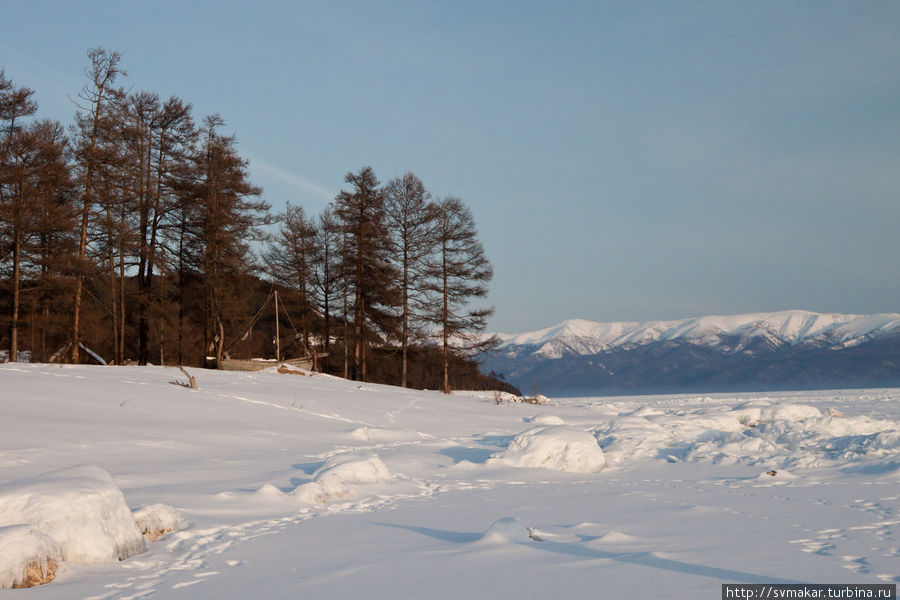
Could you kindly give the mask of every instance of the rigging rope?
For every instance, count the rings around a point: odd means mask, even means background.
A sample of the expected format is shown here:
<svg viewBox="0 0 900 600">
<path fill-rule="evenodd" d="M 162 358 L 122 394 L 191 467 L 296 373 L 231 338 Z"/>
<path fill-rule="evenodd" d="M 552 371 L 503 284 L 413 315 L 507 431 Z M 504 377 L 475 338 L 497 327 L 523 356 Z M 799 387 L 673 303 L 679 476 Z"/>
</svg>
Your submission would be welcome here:
<svg viewBox="0 0 900 600">
<path fill-rule="evenodd" d="M 295 334 L 294 340 L 300 339 L 301 337 L 299 332 L 295 326 L 292 320 L 283 303 L 282 302 L 281 308 L 287 318 L 289 323 Z M 309 352 L 308 348 L 306 346 L 304 342 L 304 351 Z"/>
<path fill-rule="evenodd" d="M 270 291 L 265 302 L 262 305 L 247 327 L 242 332 L 240 335 L 234 336 L 224 349 L 225 351 L 229 351 L 239 340 L 243 341 L 249 332 L 259 319 L 261 315 L 274 296 L 274 286 Z"/>
</svg>

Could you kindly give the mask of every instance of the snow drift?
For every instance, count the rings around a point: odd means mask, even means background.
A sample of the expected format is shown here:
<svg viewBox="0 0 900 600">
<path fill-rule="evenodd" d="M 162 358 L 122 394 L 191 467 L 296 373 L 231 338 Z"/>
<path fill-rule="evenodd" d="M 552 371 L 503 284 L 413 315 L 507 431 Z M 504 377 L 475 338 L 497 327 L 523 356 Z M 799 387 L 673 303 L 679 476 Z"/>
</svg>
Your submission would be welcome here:
<svg viewBox="0 0 900 600">
<path fill-rule="evenodd" d="M 550 425 L 530 429 L 517 435 L 510 443 L 506 450 L 493 456 L 491 461 L 501 461 L 512 466 L 551 469 L 579 473 L 589 473 L 598 472 L 606 467 L 606 461 L 602 450 L 593 435 L 577 428 L 565 425 Z"/>
<path fill-rule="evenodd" d="M 495 521 L 482 535 L 478 541 L 484 544 L 528 543 L 532 541 L 537 541 L 533 535 L 531 530 L 523 525 L 517 517 L 508 517 Z"/>
<path fill-rule="evenodd" d="M 28 525 L 34 534 L 23 539 L 40 550 L 50 548 L 47 538 L 58 546 L 60 559 L 83 564 L 106 563 L 118 561 L 147 550 L 144 539 L 133 518 L 122 492 L 106 471 L 94 465 L 81 465 L 0 485 L 0 526 Z M 0 554 L 0 573 L 14 567 L 22 557 L 18 554 Z M 6 535 L 22 536 L 22 530 L 16 529 Z"/>
<path fill-rule="evenodd" d="M 313 481 L 300 485 L 292 493 L 306 502 L 314 504 L 321 504 L 330 499 L 340 499 L 350 497 L 354 491 L 355 484 L 364 484 L 387 483 L 395 481 L 398 477 L 389 469 L 379 457 L 375 456 L 361 458 L 357 457 L 335 457 L 329 460 L 313 474 Z"/>
<path fill-rule="evenodd" d="M 152 504 L 134 512 L 133 517 L 137 526 L 143 535 L 151 541 L 155 541 L 167 533 L 177 531 L 180 529 L 181 518 L 178 512 L 170 506 L 163 504 Z"/>
</svg>

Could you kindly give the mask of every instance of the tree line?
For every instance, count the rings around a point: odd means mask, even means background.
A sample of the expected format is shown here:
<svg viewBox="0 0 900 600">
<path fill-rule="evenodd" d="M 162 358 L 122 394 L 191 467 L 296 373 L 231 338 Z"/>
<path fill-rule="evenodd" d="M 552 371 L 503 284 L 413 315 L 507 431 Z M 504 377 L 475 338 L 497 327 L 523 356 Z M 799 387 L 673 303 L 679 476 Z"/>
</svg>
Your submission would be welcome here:
<svg viewBox="0 0 900 600">
<path fill-rule="evenodd" d="M 499 377 L 481 375 L 472 357 L 495 343 L 483 334 L 491 308 L 472 308 L 472 302 L 485 297 L 493 273 L 478 237 L 472 211 L 457 197 L 434 199 L 412 172 L 381 183 L 370 166 L 346 174 L 344 188 L 320 215 L 308 215 L 302 206 L 289 204 L 277 215 L 249 179 L 248 162 L 238 154 L 235 137 L 222 134 L 226 122 L 217 113 L 195 121 L 190 104 L 175 96 L 164 100 L 152 91 L 128 92 L 117 84 L 125 75 L 119 54 L 99 48 L 89 50 L 84 86 L 77 95 L 74 122 L 67 128 L 57 121 L 38 118 L 32 90 L 14 85 L 0 70 L 0 293 L 8 306 L 0 346 L 14 362 L 24 349 L 37 361 L 84 362 L 103 355 L 112 363 L 216 365 L 225 357 L 271 356 L 275 322 L 290 354 L 314 353 L 320 369 L 352 379 L 449 390 L 453 387 L 510 388 Z M 283 318 L 257 312 L 276 289 L 286 311 Z"/>
</svg>

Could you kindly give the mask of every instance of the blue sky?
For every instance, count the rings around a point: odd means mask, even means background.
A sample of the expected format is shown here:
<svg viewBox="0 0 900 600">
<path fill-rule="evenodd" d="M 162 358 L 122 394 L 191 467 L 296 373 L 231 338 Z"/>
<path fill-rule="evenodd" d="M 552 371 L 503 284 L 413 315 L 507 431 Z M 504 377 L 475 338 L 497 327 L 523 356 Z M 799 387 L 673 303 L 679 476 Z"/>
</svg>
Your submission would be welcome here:
<svg viewBox="0 0 900 600">
<path fill-rule="evenodd" d="M 435 196 L 457 195 L 472 207 L 495 275 L 489 300 L 497 309 L 490 329 L 511 332 L 538 329 L 571 317 L 603 321 L 667 319 L 797 308 L 823 312 L 874 313 L 900 310 L 900 2 L 318 2 L 65 2 L 0 0 L 0 64 L 15 84 L 35 88 L 41 115 L 71 123 L 88 49 L 99 45 L 122 53 L 126 87 L 180 97 L 194 104 L 196 118 L 216 111 L 224 117 L 267 200 L 279 211 L 287 200 L 317 214 L 342 187 L 345 173 L 372 164 L 382 181 L 412 170 Z"/>
</svg>

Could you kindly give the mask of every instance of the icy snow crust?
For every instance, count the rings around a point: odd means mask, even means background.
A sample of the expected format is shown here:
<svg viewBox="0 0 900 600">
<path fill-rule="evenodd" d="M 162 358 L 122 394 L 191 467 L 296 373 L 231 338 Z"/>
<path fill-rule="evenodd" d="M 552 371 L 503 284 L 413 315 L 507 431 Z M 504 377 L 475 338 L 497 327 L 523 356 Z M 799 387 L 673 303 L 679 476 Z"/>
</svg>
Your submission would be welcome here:
<svg viewBox="0 0 900 600">
<path fill-rule="evenodd" d="M 722 582 L 896 582 L 900 574 L 900 389 L 701 396 L 694 395 L 552 400 L 545 406 L 498 402 L 489 394 L 444 395 L 341 380 L 326 376 L 290 377 L 270 371 L 239 373 L 193 370 L 199 390 L 170 385 L 180 374 L 171 368 L 61 366 L 0 365 L 0 579 L 14 577 L 31 551 L 61 560 L 55 581 L 27 592 L 35 598 L 381 598 L 414 597 L 454 598 L 595 597 L 600 589 L 608 597 L 718 598 Z M 145 529 L 174 529 L 137 556 L 136 519 Z M 99 543 L 98 521 L 114 543 Z M 75 549 L 73 540 L 94 540 L 87 548 Z M 101 559 L 113 562 L 89 567 L 77 565 Z"/>
</svg>

